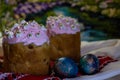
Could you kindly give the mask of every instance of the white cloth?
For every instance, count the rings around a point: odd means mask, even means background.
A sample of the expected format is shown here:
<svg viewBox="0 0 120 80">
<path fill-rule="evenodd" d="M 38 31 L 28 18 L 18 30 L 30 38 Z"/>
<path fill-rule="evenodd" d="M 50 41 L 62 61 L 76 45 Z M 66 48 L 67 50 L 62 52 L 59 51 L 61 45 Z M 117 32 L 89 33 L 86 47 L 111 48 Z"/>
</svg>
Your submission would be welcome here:
<svg viewBox="0 0 120 80">
<path fill-rule="evenodd" d="M 112 57 L 116 59 L 120 58 L 120 40 L 116 39 L 114 39 L 112 40 L 99 41 L 93 42 L 82 42 L 81 45 L 81 55 L 84 55 L 90 53 L 97 55 L 107 55 Z"/>
<path fill-rule="evenodd" d="M 120 40 L 117 39 L 114 39 L 110 40 L 99 41 L 91 42 L 81 42 L 81 55 L 84 55 L 89 53 L 97 55 L 97 56 L 104 55 L 110 56 L 116 59 L 120 59 L 120 44 Z M 115 77 L 113 76 L 119 75 L 120 73 L 120 60 L 119 61 L 110 63 L 103 68 L 99 73 L 92 75 L 86 75 L 75 78 L 67 79 L 64 80 L 110 80 L 110 79 L 112 80 L 118 80 L 118 76 L 117 78 Z M 115 78 L 113 78 L 111 79 L 111 77 L 113 77 Z M 120 80 L 120 77 L 119 78 Z"/>
</svg>

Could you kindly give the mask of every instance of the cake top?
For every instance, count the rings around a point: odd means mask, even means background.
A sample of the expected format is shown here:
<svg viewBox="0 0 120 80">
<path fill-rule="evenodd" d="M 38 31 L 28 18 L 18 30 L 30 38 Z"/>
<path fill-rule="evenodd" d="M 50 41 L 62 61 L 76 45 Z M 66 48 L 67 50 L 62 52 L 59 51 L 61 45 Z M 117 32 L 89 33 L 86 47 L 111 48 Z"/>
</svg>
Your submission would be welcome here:
<svg viewBox="0 0 120 80">
<path fill-rule="evenodd" d="M 59 15 L 61 16 L 55 16 L 51 17 L 53 16 L 48 17 L 47 22 L 46 24 L 48 29 L 50 33 L 59 34 L 65 34 L 63 33 L 70 34 L 75 34 L 76 32 L 80 32 L 80 25 L 76 19 L 70 17 L 66 17 Z"/>
<path fill-rule="evenodd" d="M 36 22 L 34 21 L 30 22 L 26 22 L 25 20 L 22 21 L 18 24 L 17 22 L 10 30 L 6 30 L 4 34 L 5 34 L 5 38 L 4 36 L 3 41 L 6 41 L 11 44 L 19 43 L 23 42 L 21 43 L 25 43 L 23 44 L 26 45 L 33 43 L 36 45 L 39 45 L 37 46 L 44 44 L 45 42 L 49 42 L 49 39 L 47 35 L 47 29 L 43 26 L 45 25 L 40 25 Z"/>
</svg>

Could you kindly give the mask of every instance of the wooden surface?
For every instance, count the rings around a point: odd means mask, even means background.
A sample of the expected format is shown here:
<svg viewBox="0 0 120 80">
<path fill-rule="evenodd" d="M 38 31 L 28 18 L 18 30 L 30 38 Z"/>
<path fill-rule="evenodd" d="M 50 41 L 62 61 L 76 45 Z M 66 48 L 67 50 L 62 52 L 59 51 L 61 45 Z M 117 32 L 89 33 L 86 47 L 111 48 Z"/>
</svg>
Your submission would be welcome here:
<svg viewBox="0 0 120 80">
<path fill-rule="evenodd" d="M 111 78 L 107 79 L 104 80 L 120 80 L 120 75 L 117 75 Z"/>
</svg>

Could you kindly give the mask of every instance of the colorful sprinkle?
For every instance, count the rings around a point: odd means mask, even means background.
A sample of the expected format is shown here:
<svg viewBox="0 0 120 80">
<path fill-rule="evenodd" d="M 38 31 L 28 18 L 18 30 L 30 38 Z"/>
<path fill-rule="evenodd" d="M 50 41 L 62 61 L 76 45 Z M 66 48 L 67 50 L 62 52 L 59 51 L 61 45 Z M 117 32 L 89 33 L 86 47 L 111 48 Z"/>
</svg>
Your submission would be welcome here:
<svg viewBox="0 0 120 80">
<path fill-rule="evenodd" d="M 36 33 L 35 35 L 36 37 L 40 37 L 40 33 Z"/>
<path fill-rule="evenodd" d="M 32 35 L 33 34 L 28 34 L 28 37 L 31 37 Z"/>
</svg>

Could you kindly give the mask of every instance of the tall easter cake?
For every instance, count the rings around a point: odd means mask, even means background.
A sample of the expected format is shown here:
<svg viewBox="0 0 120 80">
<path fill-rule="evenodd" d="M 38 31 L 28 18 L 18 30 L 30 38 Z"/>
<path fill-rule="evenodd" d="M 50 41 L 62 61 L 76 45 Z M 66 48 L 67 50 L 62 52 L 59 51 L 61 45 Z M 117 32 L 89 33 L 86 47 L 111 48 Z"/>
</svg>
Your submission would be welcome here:
<svg viewBox="0 0 120 80">
<path fill-rule="evenodd" d="M 71 58 L 77 62 L 79 61 L 80 57 L 80 26 L 76 19 L 69 17 L 61 16 L 61 15 L 59 16 L 52 16 L 48 17 L 46 24 L 47 29 L 48 29 L 50 40 L 50 51 L 52 55 L 50 55 L 50 58 L 53 60 L 55 60 L 61 57 L 67 57 Z"/>
<path fill-rule="evenodd" d="M 27 22 L 23 20 L 20 24 L 17 24 L 17 23 L 9 30 L 5 31 L 3 41 L 4 57 L 4 62 L 3 67 L 4 65 L 4 70 L 8 72 L 23 73 L 27 73 L 37 75 L 45 75 L 49 73 L 49 62 L 50 60 L 48 55 L 49 51 L 49 39 L 47 35 L 47 29 L 42 25 L 40 25 L 36 22 L 35 21 L 31 22 Z"/>
</svg>

